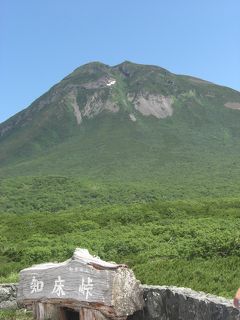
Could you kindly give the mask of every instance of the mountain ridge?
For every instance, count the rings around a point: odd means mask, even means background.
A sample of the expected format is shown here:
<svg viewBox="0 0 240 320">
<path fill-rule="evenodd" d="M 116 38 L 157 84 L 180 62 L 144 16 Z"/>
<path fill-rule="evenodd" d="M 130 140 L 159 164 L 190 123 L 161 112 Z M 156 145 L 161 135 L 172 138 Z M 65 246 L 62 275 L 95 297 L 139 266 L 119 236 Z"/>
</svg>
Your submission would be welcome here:
<svg viewBox="0 0 240 320">
<path fill-rule="evenodd" d="M 240 92 L 240 91 L 224 85 L 218 84 L 216 83 L 199 77 L 186 74 L 179 74 L 172 72 L 171 72 L 166 69 L 159 66 L 150 64 L 151 65 L 139 64 L 126 60 L 116 65 L 111 66 L 106 64 L 99 61 L 94 61 L 86 63 L 81 66 L 76 68 L 68 75 L 61 80 L 56 84 L 51 87 L 51 88 L 37 98 L 28 106 L 6 119 L 1 122 L 0 121 L 0 126 L 14 117 L 27 109 L 36 101 L 42 97 L 49 91 L 59 83 L 64 80 L 66 80 L 69 76 L 69 75 L 73 74 L 79 70 L 80 68 L 85 67 L 92 65 L 102 65 L 108 68 L 115 68 L 120 67 L 126 64 L 132 64 L 140 66 L 144 66 L 157 68 L 165 71 L 176 76 L 185 77 L 194 81 L 199 81 L 199 83 L 211 84 L 220 87 L 233 90 L 234 91 L 238 93 Z"/>
</svg>

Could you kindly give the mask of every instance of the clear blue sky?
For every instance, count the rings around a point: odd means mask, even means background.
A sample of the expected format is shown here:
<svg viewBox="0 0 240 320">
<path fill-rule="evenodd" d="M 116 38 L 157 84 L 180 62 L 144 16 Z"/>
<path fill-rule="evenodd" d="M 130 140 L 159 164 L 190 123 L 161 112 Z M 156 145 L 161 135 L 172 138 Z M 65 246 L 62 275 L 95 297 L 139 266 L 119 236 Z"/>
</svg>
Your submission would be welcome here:
<svg viewBox="0 0 240 320">
<path fill-rule="evenodd" d="M 74 69 L 81 65 L 90 61 L 100 61 L 110 65 L 118 64 L 124 60 L 128 60 L 139 63 L 159 65 L 175 73 L 193 75 L 220 84 L 240 90 L 240 0 L 204 0 L 198 1 L 186 0 L 66 0 L 0 0 L 0 81 L 1 91 L 0 122 L 26 107 L 33 101 Z"/>
</svg>

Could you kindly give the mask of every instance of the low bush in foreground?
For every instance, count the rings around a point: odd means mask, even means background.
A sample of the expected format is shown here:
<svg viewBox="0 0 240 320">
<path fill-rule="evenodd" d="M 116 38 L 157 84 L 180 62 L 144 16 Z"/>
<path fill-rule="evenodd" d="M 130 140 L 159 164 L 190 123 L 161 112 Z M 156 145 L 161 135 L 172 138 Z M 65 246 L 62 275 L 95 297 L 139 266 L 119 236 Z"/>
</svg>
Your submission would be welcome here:
<svg viewBox="0 0 240 320">
<path fill-rule="evenodd" d="M 144 283 L 160 285 L 164 284 L 189 287 L 196 290 L 200 290 L 228 297 L 232 297 L 238 288 L 240 281 L 238 269 L 240 262 L 240 203 L 238 199 L 225 198 L 205 201 L 162 201 L 149 203 L 105 205 L 94 207 L 88 206 L 78 207 L 63 211 L 54 214 L 39 212 L 21 214 L 1 213 L 0 242 L 1 282 L 17 281 L 16 274 L 20 269 L 36 263 L 41 263 L 49 261 L 62 261 L 69 258 L 76 247 L 84 247 L 104 259 L 128 264 L 135 272 L 137 277 Z"/>
</svg>

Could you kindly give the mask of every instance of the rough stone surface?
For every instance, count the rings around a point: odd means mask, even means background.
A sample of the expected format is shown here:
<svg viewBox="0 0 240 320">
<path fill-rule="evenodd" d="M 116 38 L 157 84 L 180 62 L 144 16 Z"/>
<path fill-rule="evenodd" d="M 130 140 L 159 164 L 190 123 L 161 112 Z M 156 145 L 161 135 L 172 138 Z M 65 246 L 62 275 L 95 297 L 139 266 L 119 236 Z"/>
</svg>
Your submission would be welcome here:
<svg viewBox="0 0 240 320">
<path fill-rule="evenodd" d="M 229 300 L 200 292 L 196 292 L 190 289 L 164 286 L 143 286 L 145 305 L 143 310 L 137 312 L 133 315 L 128 317 L 128 320 L 236 320 L 240 320 L 240 314 L 238 310 L 234 308 L 231 300 Z M 0 287 L 0 309 L 17 308 L 16 299 L 16 284 L 2 284 Z"/>
<path fill-rule="evenodd" d="M 135 96 L 128 95 L 128 98 L 130 102 L 134 104 L 135 109 L 145 116 L 149 116 L 151 115 L 159 119 L 169 117 L 167 116 L 172 116 L 173 112 L 173 110 L 172 105 L 173 101 L 171 97 L 166 97 L 162 95 L 151 94 L 147 93 L 141 93 Z"/>
<path fill-rule="evenodd" d="M 232 109 L 240 110 L 240 103 L 229 102 L 225 104 L 225 107 Z"/>
<path fill-rule="evenodd" d="M 72 104 L 73 111 L 77 121 L 78 125 L 82 122 L 82 116 L 78 105 L 77 102 L 76 96 L 73 91 L 69 93 L 68 98 L 70 102 L 71 106 Z"/>
<path fill-rule="evenodd" d="M 132 320 L 235 320 L 240 319 L 240 314 L 238 310 L 234 308 L 231 300 L 229 300 L 200 292 L 196 292 L 190 289 L 164 286 L 143 286 L 144 294 L 145 306 L 143 311 L 135 313 L 135 314 L 127 319 Z"/>
<path fill-rule="evenodd" d="M 17 285 L 15 284 L 0 284 L 0 310 L 3 309 L 16 309 L 17 307 L 16 297 L 17 293 Z"/>
<path fill-rule="evenodd" d="M 119 107 L 114 103 L 108 99 L 106 101 L 103 97 L 104 91 L 100 91 L 95 93 L 89 97 L 85 106 L 82 112 L 82 117 L 93 118 L 104 110 L 106 110 L 114 113 L 119 111 Z"/>
</svg>

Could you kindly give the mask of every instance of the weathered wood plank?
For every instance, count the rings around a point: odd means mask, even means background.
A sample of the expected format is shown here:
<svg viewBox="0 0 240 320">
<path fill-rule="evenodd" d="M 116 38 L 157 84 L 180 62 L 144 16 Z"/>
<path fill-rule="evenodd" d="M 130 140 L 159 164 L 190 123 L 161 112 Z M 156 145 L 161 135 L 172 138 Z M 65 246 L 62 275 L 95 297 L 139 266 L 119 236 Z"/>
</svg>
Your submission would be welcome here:
<svg viewBox="0 0 240 320">
<path fill-rule="evenodd" d="M 33 314 L 35 319 L 42 320 L 50 319 L 53 320 L 58 320 L 59 318 L 59 311 L 57 306 L 52 304 L 47 303 L 43 303 L 39 302 L 40 303 L 34 303 L 33 308 Z"/>
<path fill-rule="evenodd" d="M 89 320 L 107 320 L 107 319 L 102 313 L 97 310 L 94 310 L 85 308 L 81 308 L 80 313 L 80 319 Z"/>
<path fill-rule="evenodd" d="M 72 261 L 67 264 L 42 270 L 36 268 L 32 270 L 22 271 L 20 284 L 21 290 L 21 296 L 19 295 L 20 300 L 30 299 L 30 300 L 53 299 L 59 298 L 91 302 L 97 302 L 105 304 L 111 304 L 111 290 L 115 271 L 103 270 L 97 270 L 93 267 L 88 265 L 84 265 L 80 262 Z"/>
<path fill-rule="evenodd" d="M 125 266 L 107 262 L 92 256 L 85 249 L 76 249 L 73 258 L 62 263 L 50 263 L 38 265 L 22 270 L 20 274 L 20 281 L 18 291 L 18 301 L 25 304 L 42 303 L 54 304 L 60 306 L 69 306 L 73 308 L 82 308 L 87 307 L 86 315 L 90 317 L 90 308 L 100 311 L 102 315 L 118 318 L 124 317 L 142 308 L 143 304 L 142 293 L 139 284 L 132 271 Z M 39 320 L 46 311 L 41 310 L 41 304 L 38 304 L 38 318 Z"/>
</svg>

